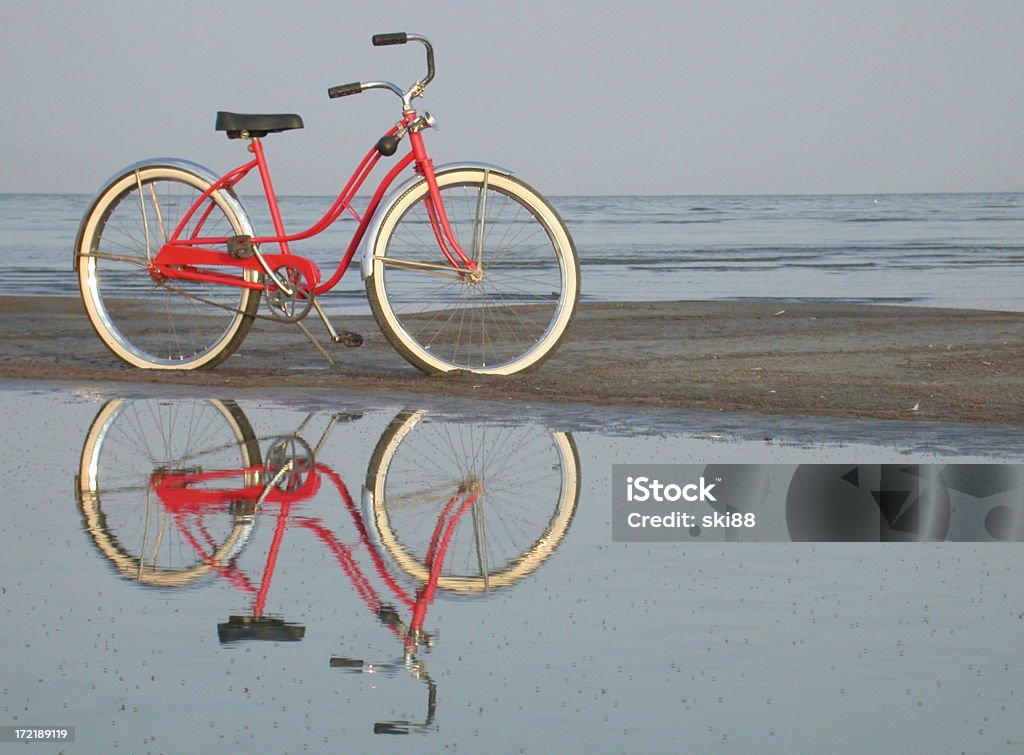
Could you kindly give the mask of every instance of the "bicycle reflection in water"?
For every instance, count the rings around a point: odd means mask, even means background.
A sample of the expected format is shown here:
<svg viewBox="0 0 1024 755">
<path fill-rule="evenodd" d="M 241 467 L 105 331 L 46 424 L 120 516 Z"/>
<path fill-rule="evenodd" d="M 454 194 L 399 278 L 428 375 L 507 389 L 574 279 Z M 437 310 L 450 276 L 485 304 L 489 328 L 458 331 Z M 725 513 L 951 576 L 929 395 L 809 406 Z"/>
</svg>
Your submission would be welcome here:
<svg viewBox="0 0 1024 755">
<path fill-rule="evenodd" d="M 126 577 L 145 586 L 184 588 L 206 575 L 216 575 L 252 597 L 251 611 L 217 625 L 223 644 L 251 640 L 295 641 L 304 638 L 305 627 L 266 613 L 267 599 L 287 530 L 298 528 L 313 534 L 341 567 L 363 604 L 402 644 L 402 657 L 380 663 L 334 655 L 329 665 L 357 672 L 405 670 L 429 687 L 425 722 L 393 721 L 375 724 L 375 733 L 403 733 L 432 728 L 437 688 L 418 652 L 432 645 L 435 637 L 424 629 L 426 613 L 438 590 L 477 595 L 512 585 L 535 570 L 556 549 L 569 528 L 579 497 L 579 460 L 571 435 L 530 425 L 516 426 L 433 420 L 425 411 L 402 411 L 389 423 L 372 453 L 360 504 L 356 503 L 338 472 L 318 460 L 337 424 L 361 419 L 362 414 L 309 414 L 294 433 L 260 438 L 239 406 L 231 401 L 114 400 L 98 412 L 84 443 L 76 488 L 85 526 L 101 553 Z M 237 564 L 260 519 L 273 517 L 274 529 L 261 576 L 254 580 Z M 336 490 L 346 514 L 345 534 L 302 509 L 326 484 Z M 313 447 L 302 435 L 327 419 Z"/>
</svg>

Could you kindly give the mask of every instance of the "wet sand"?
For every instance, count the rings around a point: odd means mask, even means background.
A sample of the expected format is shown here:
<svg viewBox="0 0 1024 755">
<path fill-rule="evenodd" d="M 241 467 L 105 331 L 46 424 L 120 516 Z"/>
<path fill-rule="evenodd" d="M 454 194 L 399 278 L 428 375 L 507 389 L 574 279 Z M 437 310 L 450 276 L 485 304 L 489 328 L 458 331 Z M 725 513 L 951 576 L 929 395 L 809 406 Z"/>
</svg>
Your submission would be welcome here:
<svg viewBox="0 0 1024 755">
<path fill-rule="evenodd" d="M 259 321 L 234 357 L 212 371 L 166 372 L 141 371 L 119 363 L 94 334 L 78 298 L 8 297 L 0 301 L 0 378 L 101 382 L 142 382 L 209 386 L 216 395 L 229 395 L 232 388 L 262 387 L 367 390 L 519 401 L 565 402 L 755 413 L 1024 425 L 1024 313 L 993 312 L 838 304 L 759 302 L 679 302 L 584 304 L 561 349 L 535 372 L 504 378 L 487 378 L 473 375 L 425 376 L 404 362 L 380 333 L 371 317 L 336 318 L 335 327 L 363 332 L 367 342 L 356 350 L 330 344 L 318 320 L 306 319 L 309 328 L 338 363 L 333 369 L 295 326 Z"/>
</svg>

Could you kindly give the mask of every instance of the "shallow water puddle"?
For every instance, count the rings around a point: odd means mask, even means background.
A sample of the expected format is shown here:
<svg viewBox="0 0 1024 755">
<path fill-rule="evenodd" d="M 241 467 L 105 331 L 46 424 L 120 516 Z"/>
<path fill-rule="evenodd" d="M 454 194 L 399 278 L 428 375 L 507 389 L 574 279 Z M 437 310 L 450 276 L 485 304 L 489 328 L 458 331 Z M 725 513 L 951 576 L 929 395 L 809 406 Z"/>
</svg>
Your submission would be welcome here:
<svg viewBox="0 0 1024 755">
<path fill-rule="evenodd" d="M 269 752 L 395 748 L 512 751 L 662 751 L 667 748 L 802 751 L 928 750 L 1015 751 L 1024 743 L 1019 542 L 838 543 L 724 542 L 707 534 L 674 544 L 612 541 L 612 464 L 621 463 L 714 465 L 1019 463 L 1024 456 L 1013 432 L 996 429 L 663 414 L 580 408 L 440 402 L 412 405 L 390 398 L 298 396 L 281 403 L 252 393 L 222 401 L 179 390 L 172 398 L 135 386 L 131 397 L 96 388 L 43 391 L 15 384 L 0 392 L 9 462 L 0 553 L 0 609 L 7 652 L 0 661 L 1 725 L 76 728 L 68 752 L 174 752 L 253 747 Z"/>
</svg>

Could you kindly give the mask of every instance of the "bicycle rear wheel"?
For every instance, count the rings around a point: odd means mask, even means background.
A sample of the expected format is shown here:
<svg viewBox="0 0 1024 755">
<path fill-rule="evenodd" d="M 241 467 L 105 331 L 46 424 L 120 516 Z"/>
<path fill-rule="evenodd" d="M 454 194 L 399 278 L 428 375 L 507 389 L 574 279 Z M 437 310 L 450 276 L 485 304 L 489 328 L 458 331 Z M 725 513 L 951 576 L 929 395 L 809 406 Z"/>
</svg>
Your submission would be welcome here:
<svg viewBox="0 0 1024 755">
<path fill-rule="evenodd" d="M 182 280 L 160 280 L 151 275 L 148 265 L 195 202 L 211 186 L 208 180 L 184 168 L 163 165 L 147 165 L 117 178 L 102 191 L 83 220 L 76 256 L 79 285 L 86 311 L 97 334 L 112 352 L 130 365 L 150 369 L 194 369 L 214 367 L 233 353 L 251 328 L 259 303 L 260 291 L 219 284 Z M 224 192 L 214 192 L 189 222 L 181 237 L 225 238 L 249 232 L 248 220 L 236 210 L 237 206 Z M 250 281 L 258 280 L 258 273 L 238 270 L 236 274 Z"/>
<path fill-rule="evenodd" d="M 230 488 L 259 485 L 261 458 L 258 440 L 242 409 L 231 401 L 210 400 L 182 401 L 113 399 L 105 404 L 96 416 L 84 442 L 76 483 L 77 502 L 87 530 L 102 555 L 124 576 L 145 585 L 171 588 L 187 586 L 219 566 L 226 565 L 244 546 L 254 525 L 254 517 L 227 504 L 168 512 L 154 492 L 154 478 L 162 474 L 187 472 L 197 477 L 208 471 L 238 470 L 236 477 L 204 483 L 203 490 L 215 490 L 218 485 Z"/>
<path fill-rule="evenodd" d="M 459 274 L 449 265 L 439 249 L 428 214 L 429 192 L 426 181 L 418 182 L 397 199 L 386 214 L 373 245 L 372 272 L 365 282 L 372 310 L 384 334 L 404 358 L 428 374 L 460 369 L 479 373 L 508 375 L 535 367 L 552 354 L 561 341 L 574 316 L 579 296 L 579 266 L 571 237 L 555 210 L 533 189 L 510 176 L 479 168 L 458 168 L 436 175 L 446 212 L 459 245 L 480 266 L 480 275 Z"/>
</svg>

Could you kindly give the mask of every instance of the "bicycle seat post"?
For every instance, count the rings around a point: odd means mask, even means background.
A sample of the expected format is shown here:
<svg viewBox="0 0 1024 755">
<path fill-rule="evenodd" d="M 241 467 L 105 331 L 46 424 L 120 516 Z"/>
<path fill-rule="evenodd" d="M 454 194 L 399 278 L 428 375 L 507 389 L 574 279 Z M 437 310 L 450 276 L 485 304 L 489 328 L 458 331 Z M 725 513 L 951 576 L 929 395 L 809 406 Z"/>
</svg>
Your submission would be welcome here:
<svg viewBox="0 0 1024 755">
<path fill-rule="evenodd" d="M 250 142 L 249 151 L 255 155 L 257 165 L 273 226 L 282 254 L 290 253 L 288 246 L 284 225 L 277 199 L 262 145 L 261 139 L 257 136 L 250 135 Z"/>
</svg>

